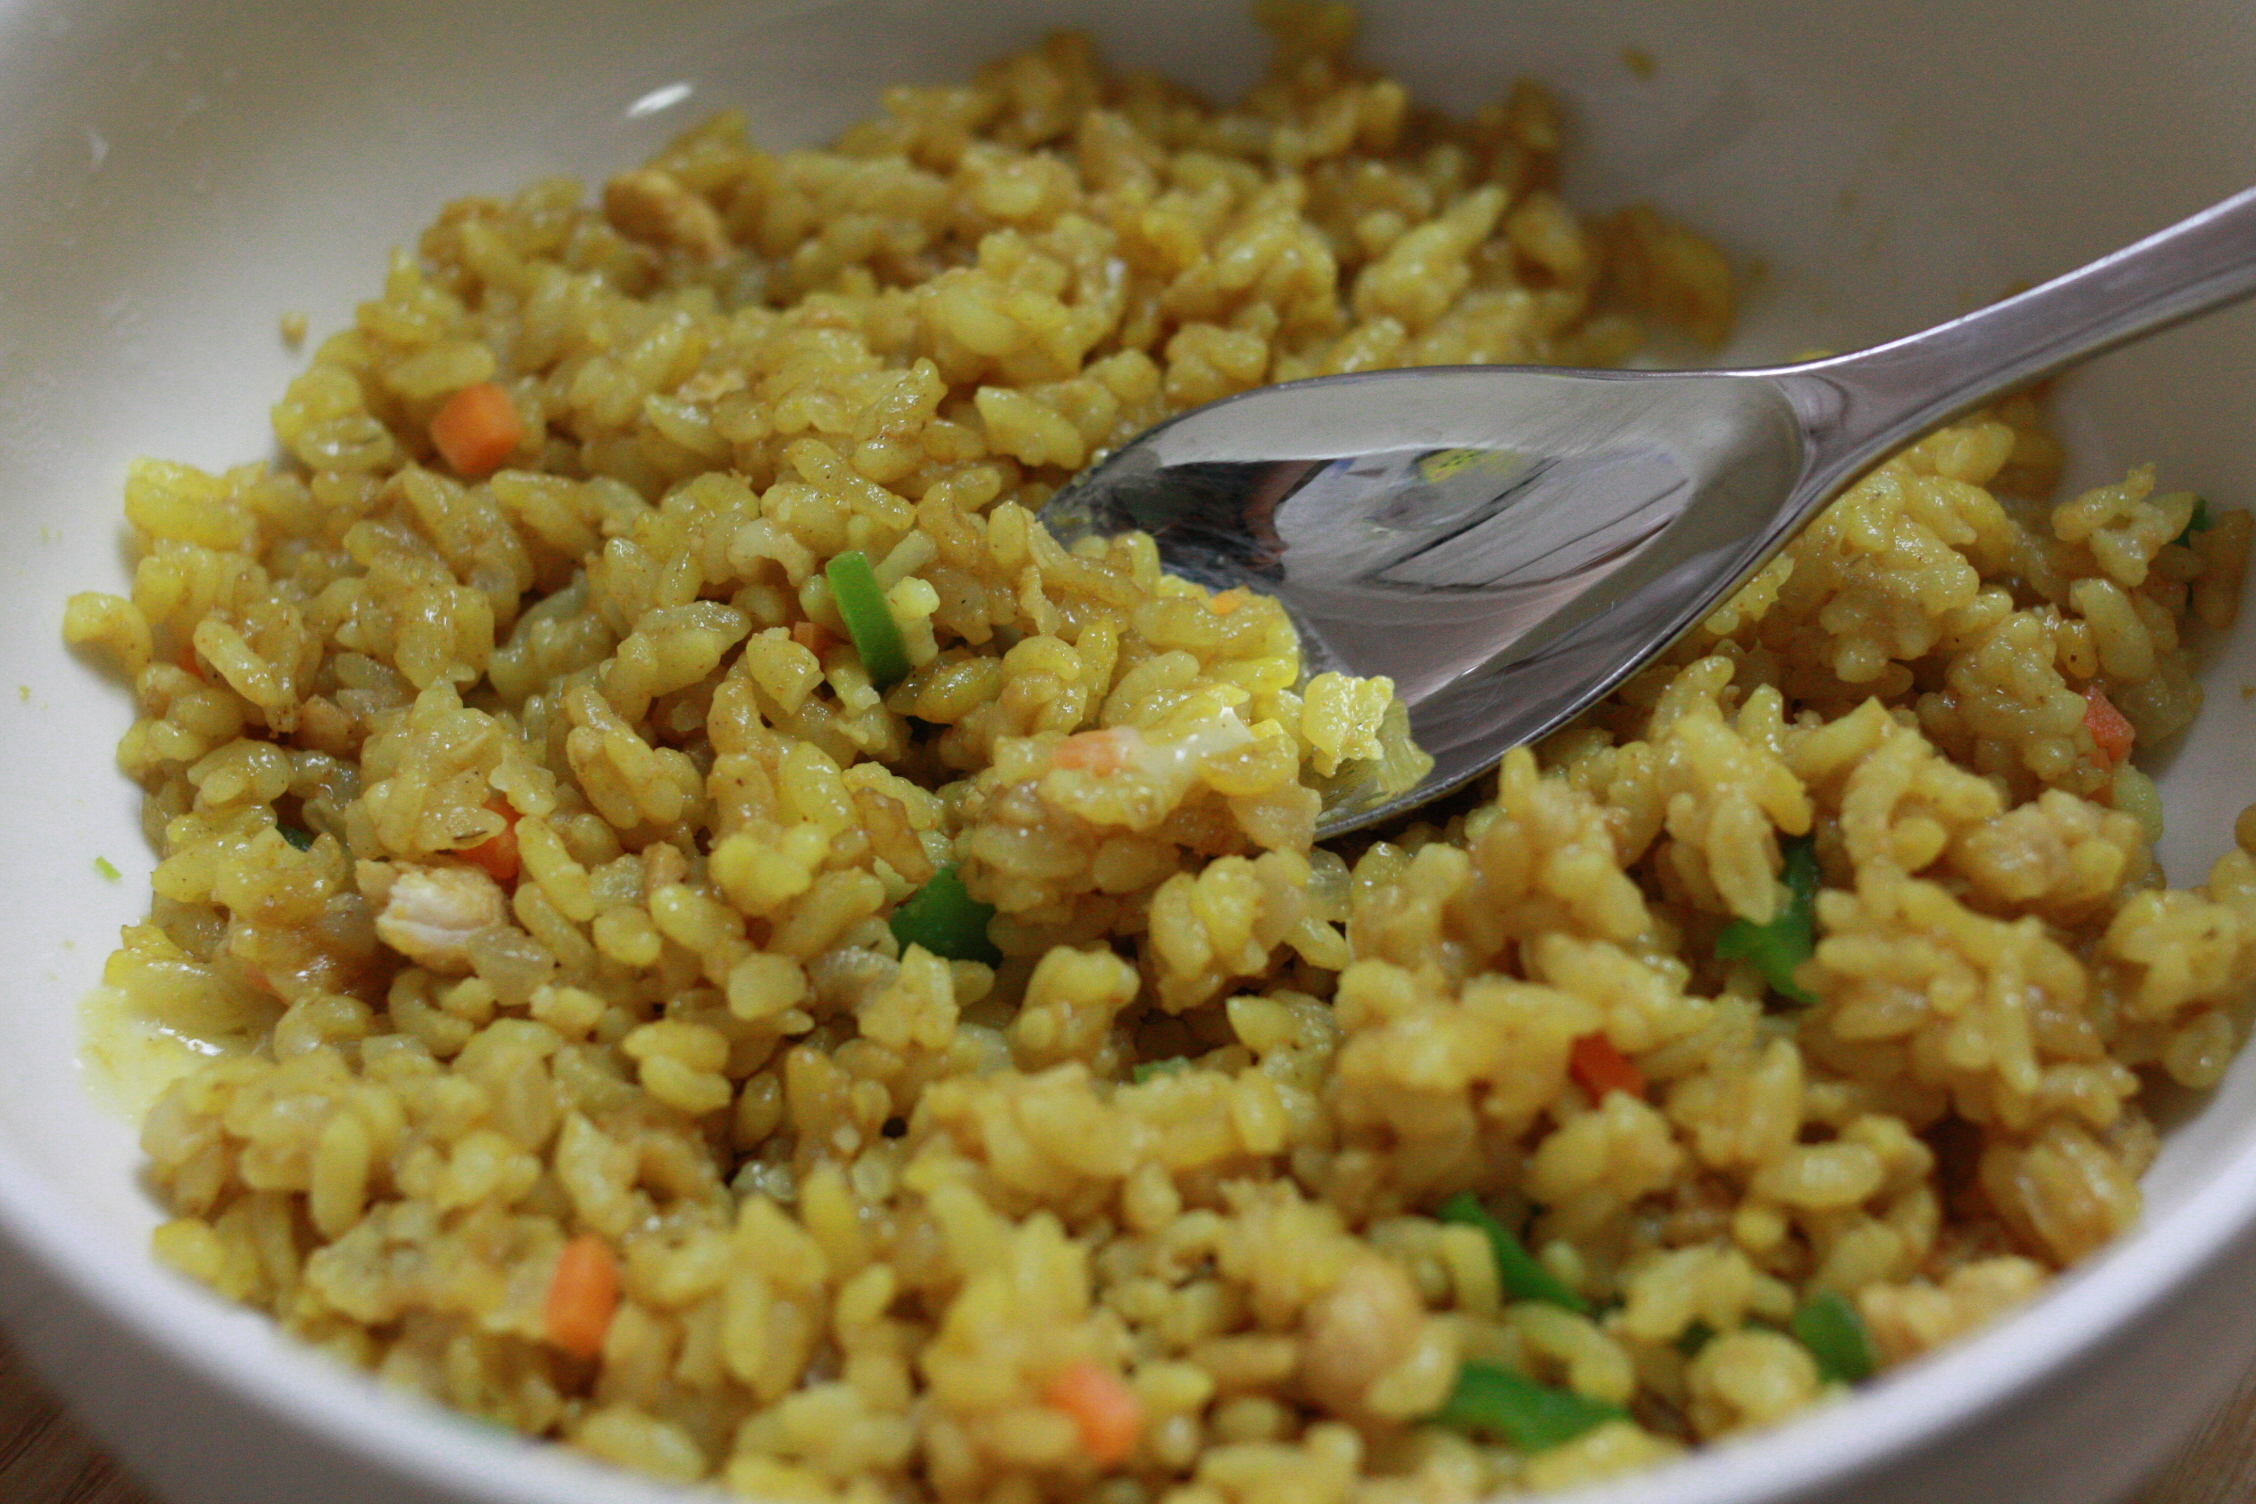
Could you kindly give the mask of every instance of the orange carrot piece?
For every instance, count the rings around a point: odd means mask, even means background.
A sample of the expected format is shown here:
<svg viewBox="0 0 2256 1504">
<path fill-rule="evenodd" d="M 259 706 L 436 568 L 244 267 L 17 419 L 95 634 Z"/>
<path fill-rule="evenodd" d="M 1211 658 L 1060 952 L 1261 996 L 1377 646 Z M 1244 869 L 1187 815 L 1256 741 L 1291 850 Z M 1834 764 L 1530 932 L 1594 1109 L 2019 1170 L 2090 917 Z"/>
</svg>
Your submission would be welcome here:
<svg viewBox="0 0 2256 1504">
<path fill-rule="evenodd" d="M 1085 1454 L 1100 1467 L 1113 1467 L 1133 1454 L 1142 1437 L 1145 1419 L 1140 1399 L 1121 1377 L 1087 1359 L 1067 1364 L 1053 1376 L 1043 1391 L 1043 1403 L 1068 1415 L 1077 1425 Z"/>
<path fill-rule="evenodd" d="M 500 833 L 457 853 L 465 860 L 483 869 L 498 882 L 506 885 L 515 881 L 521 869 L 520 849 L 516 833 L 517 813 L 506 799 L 496 797 L 488 801 L 486 807 L 503 817 L 505 823 Z"/>
<path fill-rule="evenodd" d="M 431 439 L 450 468 L 469 480 L 482 478 L 502 466 L 524 437 L 525 429 L 506 390 L 493 383 L 479 383 L 456 390 L 440 409 L 430 424 Z"/>
<path fill-rule="evenodd" d="M 550 1343 L 579 1358 L 593 1358 L 599 1355 L 618 1304 L 620 1277 L 618 1262 L 608 1243 L 594 1234 L 582 1234 L 567 1243 L 558 1261 L 544 1305 L 544 1325 Z"/>
<path fill-rule="evenodd" d="M 821 626 L 810 621 L 801 621 L 790 627 L 790 635 L 793 641 L 813 653 L 820 660 L 837 641 Z"/>
<path fill-rule="evenodd" d="M 2135 729 L 2119 709 L 2115 707 L 2098 684 L 2094 683 L 2086 686 L 2087 709 L 2084 722 L 2102 756 L 2111 764 L 2119 764 L 2130 756 L 2135 739 Z"/>
<path fill-rule="evenodd" d="M 1082 770 L 1101 776 L 1120 772 L 1131 764 L 1134 747 L 1130 739 L 1138 735 L 1130 728 L 1111 728 L 1072 734 L 1059 743 L 1052 753 L 1052 762 L 1056 767 Z"/>
<path fill-rule="evenodd" d="M 1575 1038 L 1570 1053 L 1570 1072 L 1594 1100 L 1602 1100 L 1609 1091 L 1618 1089 L 1640 1099 L 1644 1097 L 1646 1084 L 1640 1070 L 1601 1032 Z"/>
</svg>

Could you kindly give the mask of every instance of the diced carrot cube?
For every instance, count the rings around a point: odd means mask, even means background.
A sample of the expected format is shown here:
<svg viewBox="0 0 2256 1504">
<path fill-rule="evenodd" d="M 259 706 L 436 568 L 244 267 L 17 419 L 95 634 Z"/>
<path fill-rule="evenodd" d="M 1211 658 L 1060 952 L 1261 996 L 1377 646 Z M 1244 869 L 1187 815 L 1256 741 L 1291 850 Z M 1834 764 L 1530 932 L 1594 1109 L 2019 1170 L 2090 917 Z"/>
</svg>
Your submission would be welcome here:
<svg viewBox="0 0 2256 1504">
<path fill-rule="evenodd" d="M 506 885 L 515 881 L 521 869 L 520 849 L 516 833 L 517 813 L 507 800 L 497 797 L 488 801 L 487 808 L 502 816 L 505 822 L 499 833 L 458 853 L 462 858 L 485 871 L 498 882 Z"/>
<path fill-rule="evenodd" d="M 544 1304 L 544 1325 L 549 1340 L 564 1351 L 580 1358 L 594 1358 L 600 1354 L 618 1303 L 621 1277 L 617 1260 L 608 1243 L 594 1234 L 582 1234 L 567 1243 L 559 1258 Z"/>
<path fill-rule="evenodd" d="M 2135 730 L 2130 722 L 2108 698 L 2097 683 L 2086 686 L 2087 709 L 2084 722 L 2102 756 L 2111 764 L 2119 764 L 2129 757 L 2135 741 Z"/>
<path fill-rule="evenodd" d="M 1638 1067 L 1602 1033 L 1593 1033 L 1576 1038 L 1571 1048 L 1569 1067 L 1572 1075 L 1594 1100 L 1602 1099 L 1610 1091 L 1619 1089 L 1641 1100 L 1645 1095 L 1645 1081 Z"/>
<path fill-rule="evenodd" d="M 525 428 L 507 391 L 494 383 L 477 383 L 454 392 L 431 421 L 430 432 L 433 443 L 450 468 L 466 479 L 480 479 L 502 466 L 525 436 Z"/>
<path fill-rule="evenodd" d="M 1053 1376 L 1043 1391 L 1043 1403 L 1068 1415 L 1076 1424 L 1085 1454 L 1100 1467 L 1112 1467 L 1132 1456 L 1142 1437 L 1145 1416 L 1138 1396 L 1121 1377 L 1091 1361 L 1083 1360 L 1066 1365 Z"/>
</svg>

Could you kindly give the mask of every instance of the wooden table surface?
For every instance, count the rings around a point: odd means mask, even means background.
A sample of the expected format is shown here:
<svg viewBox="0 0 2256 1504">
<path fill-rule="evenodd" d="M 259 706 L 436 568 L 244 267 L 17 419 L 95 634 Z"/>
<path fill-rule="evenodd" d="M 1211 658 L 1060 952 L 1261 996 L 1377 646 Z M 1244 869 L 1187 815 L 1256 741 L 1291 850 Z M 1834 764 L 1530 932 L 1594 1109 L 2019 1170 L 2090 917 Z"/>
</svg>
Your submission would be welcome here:
<svg viewBox="0 0 2256 1504">
<path fill-rule="evenodd" d="M 26 1370 L 11 1349 L 0 1343 L 0 1504 L 157 1504 L 116 1470 L 99 1448 Z M 2130 1504 L 2243 1504 L 2256 1497 L 2256 1371 L 2250 1372 L 2229 1404 L 2208 1422 L 2184 1452 Z"/>
</svg>

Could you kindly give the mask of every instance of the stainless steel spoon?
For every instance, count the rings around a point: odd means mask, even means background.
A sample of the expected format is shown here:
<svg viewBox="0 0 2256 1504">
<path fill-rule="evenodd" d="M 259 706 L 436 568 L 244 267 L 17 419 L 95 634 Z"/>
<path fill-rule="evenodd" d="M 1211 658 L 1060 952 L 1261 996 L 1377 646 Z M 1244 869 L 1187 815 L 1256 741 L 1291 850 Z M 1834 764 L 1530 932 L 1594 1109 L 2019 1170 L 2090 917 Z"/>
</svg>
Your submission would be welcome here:
<svg viewBox="0 0 2256 1504">
<path fill-rule="evenodd" d="M 1307 670 L 1390 676 L 1434 769 L 1416 788 L 1390 794 L 1364 783 L 1330 789 L 1318 833 L 1335 836 L 1442 795 L 1574 717 L 1701 621 L 1854 476 L 1924 431 L 2027 381 L 2256 291 L 2256 188 L 2087 266 L 1944 325 L 1853 354 L 1782 367 L 1671 373 L 1462 366 L 1324 377 L 1255 390 L 1182 414 L 1132 440 L 1058 494 L 1041 517 L 1063 539 L 1143 528 L 1155 536 L 1166 568 L 1217 587 L 1244 585 L 1278 596 L 1299 628 Z"/>
</svg>

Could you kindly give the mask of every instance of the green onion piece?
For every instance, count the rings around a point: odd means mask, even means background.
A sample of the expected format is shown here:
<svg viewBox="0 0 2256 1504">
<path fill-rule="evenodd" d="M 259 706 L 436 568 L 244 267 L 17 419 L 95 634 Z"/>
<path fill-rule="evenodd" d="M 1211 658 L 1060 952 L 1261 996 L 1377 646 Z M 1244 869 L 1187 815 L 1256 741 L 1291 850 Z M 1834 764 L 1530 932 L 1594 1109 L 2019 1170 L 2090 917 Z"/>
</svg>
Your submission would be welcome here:
<svg viewBox="0 0 2256 1504">
<path fill-rule="evenodd" d="M 2181 546 L 2189 545 L 2193 534 L 2206 530 L 2213 525 L 2214 520 L 2205 498 L 2196 496 L 2188 524 L 2172 542 Z"/>
<path fill-rule="evenodd" d="M 291 846 L 300 851 L 310 850 L 316 839 L 315 834 L 309 830 L 289 825 L 279 825 L 278 830 L 281 835 Z"/>
<path fill-rule="evenodd" d="M 1626 1419 L 1628 1414 L 1618 1406 L 1538 1382 L 1515 1371 L 1488 1363 L 1467 1362 L 1461 1370 L 1451 1395 L 1432 1419 L 1455 1429 L 1491 1434 L 1530 1454 L 1561 1444 L 1609 1420 Z"/>
<path fill-rule="evenodd" d="M 1524 1247 L 1517 1236 L 1488 1212 L 1471 1192 L 1459 1192 L 1442 1205 L 1439 1215 L 1444 1221 L 1478 1228 L 1487 1234 L 1501 1286 L 1512 1298 L 1547 1302 L 1587 1316 L 1593 1310 L 1590 1302 L 1560 1281 Z"/>
<path fill-rule="evenodd" d="M 1794 1315 L 1790 1324 L 1792 1335 L 1813 1354 L 1824 1377 L 1853 1385 L 1871 1376 L 1878 1366 L 1868 1329 L 1852 1303 L 1838 1291 L 1824 1291 L 1810 1300 Z"/>
<path fill-rule="evenodd" d="M 1821 880 L 1813 838 L 1804 836 L 1784 843 L 1784 878 L 1789 891 L 1786 906 L 1763 925 L 1739 918 L 1720 931 L 1714 951 L 1720 960 L 1746 960 L 1754 963 L 1772 990 L 1802 1007 L 1814 1004 L 1818 999 L 1794 981 L 1795 968 L 1814 954 L 1816 936 L 1815 899 Z"/>
<path fill-rule="evenodd" d="M 120 880 L 122 875 L 119 869 L 105 857 L 97 856 L 93 862 L 94 870 L 104 879 L 114 882 Z"/>
<path fill-rule="evenodd" d="M 1191 1067 L 1187 1057 L 1177 1056 L 1136 1064 L 1131 1071 L 1131 1081 L 1136 1084 L 1142 1084 L 1157 1076 L 1179 1074 Z"/>
<path fill-rule="evenodd" d="M 979 961 L 992 965 L 1001 961 L 1001 953 L 988 938 L 987 927 L 995 912 L 992 906 L 977 901 L 969 895 L 954 864 L 939 869 L 930 880 L 897 908 L 890 920 L 890 929 L 901 946 L 920 945 L 933 954 L 950 959 Z"/>
<path fill-rule="evenodd" d="M 830 560 L 825 571 L 840 615 L 872 684 L 882 691 L 906 676 L 910 669 L 906 646 L 869 560 L 860 550 L 849 550 Z"/>
</svg>

